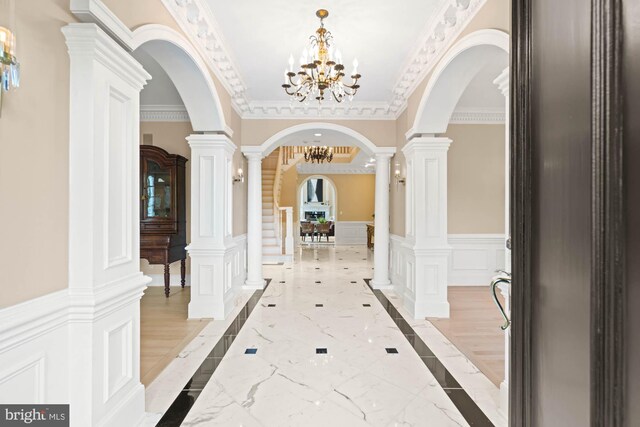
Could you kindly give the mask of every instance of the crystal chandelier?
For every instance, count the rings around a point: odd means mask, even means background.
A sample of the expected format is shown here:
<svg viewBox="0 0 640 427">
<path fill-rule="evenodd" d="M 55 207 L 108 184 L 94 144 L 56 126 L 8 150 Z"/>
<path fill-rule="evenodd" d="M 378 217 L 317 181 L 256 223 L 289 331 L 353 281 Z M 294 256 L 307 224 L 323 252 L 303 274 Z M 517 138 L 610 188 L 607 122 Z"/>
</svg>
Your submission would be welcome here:
<svg viewBox="0 0 640 427">
<path fill-rule="evenodd" d="M 316 163 L 320 164 L 326 161 L 330 163 L 333 158 L 333 148 L 325 146 L 320 147 L 318 146 L 313 146 L 309 147 L 305 147 L 304 152 L 304 158 L 306 162 Z"/>
<path fill-rule="evenodd" d="M 289 59 L 289 70 L 285 72 L 285 80 L 282 86 L 291 99 L 302 102 L 314 97 L 319 103 L 325 99 L 325 91 L 329 91 L 331 95 L 337 102 L 341 102 L 347 97 L 350 101 L 356 93 L 360 86 L 358 82 L 361 76 L 357 71 L 358 61 L 354 58 L 353 65 L 353 70 L 351 74 L 352 84 L 346 84 L 343 80 L 345 67 L 342 63 L 342 57 L 338 50 L 334 51 L 333 41 L 331 33 L 325 29 L 323 21 L 330 14 L 327 10 L 321 9 L 316 12 L 316 16 L 320 19 L 320 26 L 310 38 L 310 50 L 305 49 L 300 59 L 300 69 L 297 73 L 293 72 L 294 60 L 292 54 Z M 298 79 L 294 81 L 297 74 Z"/>
</svg>

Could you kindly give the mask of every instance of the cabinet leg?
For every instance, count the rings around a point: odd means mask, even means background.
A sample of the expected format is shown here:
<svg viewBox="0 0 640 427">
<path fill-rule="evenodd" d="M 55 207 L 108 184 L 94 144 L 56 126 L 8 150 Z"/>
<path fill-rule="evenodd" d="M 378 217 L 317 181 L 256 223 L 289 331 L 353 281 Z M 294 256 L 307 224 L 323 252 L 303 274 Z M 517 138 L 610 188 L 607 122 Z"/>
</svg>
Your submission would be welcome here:
<svg viewBox="0 0 640 427">
<path fill-rule="evenodd" d="M 170 290 L 170 266 L 169 264 L 165 264 L 164 269 L 164 274 L 165 292 L 165 296 L 169 298 Z"/>
<path fill-rule="evenodd" d="M 181 261 L 181 287 L 184 288 L 185 286 L 186 268 L 186 261 L 187 260 L 183 259 Z"/>
</svg>

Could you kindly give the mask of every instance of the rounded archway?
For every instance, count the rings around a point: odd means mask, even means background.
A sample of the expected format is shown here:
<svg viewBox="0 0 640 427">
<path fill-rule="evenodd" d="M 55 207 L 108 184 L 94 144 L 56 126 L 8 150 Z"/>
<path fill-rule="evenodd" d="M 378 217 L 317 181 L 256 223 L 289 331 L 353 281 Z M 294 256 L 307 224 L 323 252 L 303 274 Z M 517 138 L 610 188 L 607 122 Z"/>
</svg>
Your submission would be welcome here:
<svg viewBox="0 0 640 427">
<path fill-rule="evenodd" d="M 266 156 L 275 149 L 280 146 L 287 145 L 295 145 L 305 138 L 313 139 L 317 132 L 322 132 L 322 145 L 354 145 L 370 155 L 383 152 L 395 153 L 395 147 L 378 147 L 369 139 L 360 133 L 348 127 L 332 123 L 320 122 L 310 122 L 289 127 L 276 133 L 259 146 L 252 148 Z"/>
<path fill-rule="evenodd" d="M 297 196 L 298 220 L 316 220 L 320 211 L 322 216 L 328 221 L 337 221 L 338 193 L 337 186 L 332 179 L 325 175 L 319 174 L 308 176 L 298 184 L 297 191 Z M 308 183 L 313 182 L 314 179 L 316 182 L 312 184 L 313 191 Z M 310 215 L 306 214 L 309 212 L 313 213 Z"/>
<path fill-rule="evenodd" d="M 409 136 L 416 135 L 433 135 L 443 133 L 447 130 L 448 123 L 461 96 L 472 80 L 486 65 L 499 58 L 509 55 L 509 34 L 499 30 L 489 29 L 474 32 L 465 37 L 452 47 L 435 68 L 422 97 Z"/>
<path fill-rule="evenodd" d="M 207 132 L 223 132 L 231 136 L 232 132 L 226 123 L 218 94 L 213 80 L 204 61 L 187 40 L 174 30 L 163 25 L 149 24 L 136 29 L 133 33 L 130 46 L 133 51 L 142 50 L 153 58 L 164 70 L 173 82 L 185 105 L 194 131 Z"/>
</svg>

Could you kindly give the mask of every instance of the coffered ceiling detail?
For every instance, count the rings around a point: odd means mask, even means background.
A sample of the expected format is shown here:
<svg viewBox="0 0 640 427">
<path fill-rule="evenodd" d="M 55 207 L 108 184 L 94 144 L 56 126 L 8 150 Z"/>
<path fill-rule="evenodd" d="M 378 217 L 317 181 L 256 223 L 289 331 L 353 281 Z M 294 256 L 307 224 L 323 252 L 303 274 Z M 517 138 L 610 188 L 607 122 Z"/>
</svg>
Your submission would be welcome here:
<svg viewBox="0 0 640 427">
<path fill-rule="evenodd" d="M 297 118 L 329 115 L 333 118 L 394 119 L 405 109 L 408 99 L 422 80 L 435 65 L 444 53 L 487 0 L 431 0 L 428 9 L 424 0 L 413 5 L 423 7 L 426 14 L 420 37 L 411 39 L 414 44 L 404 61 L 387 65 L 398 68 L 392 73 L 398 78 L 377 96 L 374 92 L 358 101 L 358 96 L 350 103 L 318 105 L 313 103 L 308 105 L 287 102 L 285 97 L 273 100 L 270 92 L 266 99 L 254 95 L 256 85 L 248 86 L 245 82 L 249 80 L 255 81 L 255 76 L 243 76 L 239 64 L 243 64 L 246 71 L 247 58 L 237 61 L 237 56 L 248 53 L 231 51 L 230 45 L 225 38 L 232 35 L 224 34 L 214 14 L 210 2 L 219 0 L 161 0 L 183 31 L 187 34 L 223 85 L 231 97 L 234 109 L 244 118 Z M 378 31 L 391 33 L 385 26 L 385 16 L 380 16 L 374 26 Z M 238 7 L 237 13 L 248 6 L 233 5 L 229 2 L 220 2 L 220 8 Z M 363 85 L 366 84 L 367 70 L 362 61 Z M 294 40 L 291 49 L 303 44 L 306 40 Z M 280 80 L 272 83 L 268 80 L 263 83 L 279 87 Z M 338 18 L 357 20 L 357 15 Z M 282 58 L 281 68 L 286 67 L 286 56 Z M 298 14 L 288 14 L 293 23 Z M 346 44 L 347 40 L 337 40 L 341 47 Z M 326 25 L 331 30 L 331 15 Z M 255 37 L 270 37 L 258 32 Z M 224 21 L 228 32 L 230 21 Z M 309 26 L 308 32 L 315 30 L 315 26 Z M 358 52 L 353 52 L 349 57 L 357 56 Z M 387 3 L 379 3 L 386 7 Z M 394 7 L 400 6 L 393 2 Z M 295 56 L 300 54 L 292 51 Z M 405 10 L 412 5 L 406 5 Z"/>
</svg>

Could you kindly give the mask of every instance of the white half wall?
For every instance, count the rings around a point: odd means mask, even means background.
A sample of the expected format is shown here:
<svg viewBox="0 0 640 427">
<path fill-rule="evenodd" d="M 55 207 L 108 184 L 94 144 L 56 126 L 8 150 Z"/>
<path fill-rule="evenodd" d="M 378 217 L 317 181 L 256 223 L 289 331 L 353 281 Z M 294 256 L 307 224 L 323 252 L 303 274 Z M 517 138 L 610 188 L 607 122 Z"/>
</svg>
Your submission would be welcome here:
<svg viewBox="0 0 640 427">
<path fill-rule="evenodd" d="M 489 286 L 491 279 L 495 274 L 495 270 L 504 268 L 504 234 L 450 234 L 448 238 L 448 243 L 451 247 L 451 254 L 448 269 L 448 286 Z M 415 280 L 415 259 L 413 253 L 413 247 L 409 240 L 404 237 L 392 235 L 390 241 L 390 276 L 394 292 L 403 299 L 405 307 L 412 313 L 416 312 L 414 297 L 416 287 Z"/>
<path fill-rule="evenodd" d="M 335 226 L 335 241 L 336 245 L 352 245 L 367 244 L 367 229 L 366 225 L 371 222 L 361 221 L 336 221 Z"/>
</svg>

